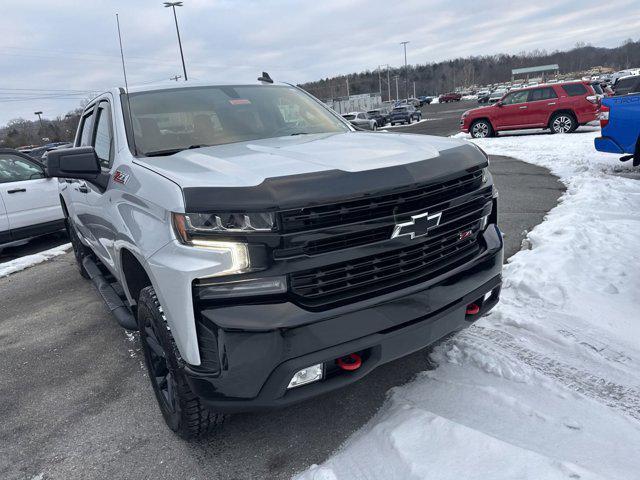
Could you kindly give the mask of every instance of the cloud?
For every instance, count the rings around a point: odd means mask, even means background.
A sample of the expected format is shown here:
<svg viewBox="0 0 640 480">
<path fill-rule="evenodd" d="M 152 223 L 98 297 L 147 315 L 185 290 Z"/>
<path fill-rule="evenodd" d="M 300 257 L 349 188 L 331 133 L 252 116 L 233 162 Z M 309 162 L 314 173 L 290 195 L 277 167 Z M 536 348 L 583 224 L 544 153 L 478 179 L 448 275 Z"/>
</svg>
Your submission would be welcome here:
<svg viewBox="0 0 640 480">
<path fill-rule="evenodd" d="M 407 51 L 409 63 L 424 63 L 462 56 L 517 52 L 527 49 L 567 49 L 579 41 L 605 46 L 616 46 L 625 38 L 637 36 L 640 26 L 640 15 L 635 0 L 530 2 L 495 0 L 481 5 L 469 0 L 405 0 L 398 2 L 383 0 L 243 0 L 184 0 L 184 7 L 177 9 L 189 75 L 194 79 L 224 81 L 254 81 L 260 71 L 266 70 L 276 79 L 298 83 L 335 75 L 374 69 L 380 64 L 402 65 L 404 59 L 399 41 L 410 40 Z M 32 119 L 34 110 L 42 110 L 50 117 L 62 114 L 78 105 L 81 94 L 69 90 L 99 91 L 123 83 L 116 32 L 115 13 L 120 15 L 129 79 L 134 84 L 163 80 L 182 72 L 171 10 L 163 8 L 161 0 L 55 0 L 22 0 L 3 12 L 0 23 L 3 40 L 0 44 L 0 124 L 19 116 Z M 31 89 L 66 90 L 57 92 L 44 92 L 35 100 L 34 92 L 8 89 Z"/>
</svg>

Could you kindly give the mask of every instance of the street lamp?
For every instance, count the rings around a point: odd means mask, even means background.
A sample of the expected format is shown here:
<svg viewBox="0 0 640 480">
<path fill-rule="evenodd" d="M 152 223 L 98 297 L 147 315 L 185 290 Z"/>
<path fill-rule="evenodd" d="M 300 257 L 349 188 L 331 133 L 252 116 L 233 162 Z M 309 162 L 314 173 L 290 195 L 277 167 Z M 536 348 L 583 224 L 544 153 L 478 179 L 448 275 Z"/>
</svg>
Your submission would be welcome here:
<svg viewBox="0 0 640 480">
<path fill-rule="evenodd" d="M 40 127 L 41 131 L 43 127 L 41 115 L 44 113 L 41 111 L 37 111 L 33 113 L 38 116 L 39 120 Z"/>
<path fill-rule="evenodd" d="M 405 98 L 408 99 L 408 75 L 407 58 L 406 45 L 411 42 L 407 41 L 400 42 L 400 44 L 402 44 L 404 48 L 405 71 Z"/>
<path fill-rule="evenodd" d="M 171 7 L 173 9 L 173 13 L 175 22 L 178 41 L 183 69 L 184 76 L 184 80 L 187 81 L 187 75 L 182 46 L 181 41 L 177 19 L 175 7 L 179 7 L 183 6 L 183 1 L 176 1 L 174 2 L 163 2 L 165 8 Z"/>
</svg>

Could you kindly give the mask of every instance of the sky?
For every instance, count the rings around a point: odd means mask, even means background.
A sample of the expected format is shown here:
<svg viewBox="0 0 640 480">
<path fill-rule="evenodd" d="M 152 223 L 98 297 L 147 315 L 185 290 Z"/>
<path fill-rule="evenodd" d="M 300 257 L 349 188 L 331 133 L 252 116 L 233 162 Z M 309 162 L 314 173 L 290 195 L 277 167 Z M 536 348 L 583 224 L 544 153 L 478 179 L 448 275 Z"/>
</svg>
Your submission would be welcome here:
<svg viewBox="0 0 640 480">
<path fill-rule="evenodd" d="M 189 79 L 200 81 L 251 82 L 265 69 L 276 80 L 299 83 L 336 75 L 376 69 L 378 65 L 401 66 L 404 61 L 401 41 L 407 41 L 407 59 L 409 64 L 426 63 L 464 56 L 509 53 L 538 49 L 570 49 L 579 41 L 607 47 L 617 46 L 628 38 L 639 39 L 640 11 L 638 0 L 555 0 L 522 1 L 489 0 L 480 4 L 466 0 L 296 0 L 185 0 L 177 11 Z M 76 108 L 92 92 L 123 85 L 115 15 L 120 17 L 129 84 L 134 85 L 163 81 L 182 72 L 172 11 L 159 0 L 19 0 L 6 5 L 0 18 L 0 126 L 17 117 L 35 119 L 34 111 L 43 111 L 43 117 L 52 118 Z"/>
</svg>

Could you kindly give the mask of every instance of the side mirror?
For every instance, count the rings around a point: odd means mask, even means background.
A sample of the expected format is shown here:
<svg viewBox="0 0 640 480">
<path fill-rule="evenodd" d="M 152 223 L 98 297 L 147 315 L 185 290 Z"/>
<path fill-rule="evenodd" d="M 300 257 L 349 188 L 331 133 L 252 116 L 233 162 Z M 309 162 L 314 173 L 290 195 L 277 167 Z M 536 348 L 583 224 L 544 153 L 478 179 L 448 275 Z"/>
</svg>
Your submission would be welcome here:
<svg viewBox="0 0 640 480">
<path fill-rule="evenodd" d="M 502 100 L 497 101 L 495 104 L 497 107 L 502 107 L 503 105 L 503 104 Z"/>
<path fill-rule="evenodd" d="M 49 151 L 47 157 L 47 176 L 86 180 L 91 181 L 96 180 L 101 173 L 101 167 L 96 153 L 93 147 L 81 147 L 64 149 Z"/>
</svg>

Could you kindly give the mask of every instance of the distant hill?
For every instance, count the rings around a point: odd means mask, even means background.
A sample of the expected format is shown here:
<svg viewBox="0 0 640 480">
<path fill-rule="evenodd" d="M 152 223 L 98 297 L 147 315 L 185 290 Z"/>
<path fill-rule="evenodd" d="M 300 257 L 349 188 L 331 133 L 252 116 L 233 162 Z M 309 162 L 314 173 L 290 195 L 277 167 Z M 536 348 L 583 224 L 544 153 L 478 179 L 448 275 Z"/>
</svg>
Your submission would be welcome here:
<svg viewBox="0 0 640 480">
<path fill-rule="evenodd" d="M 416 81 L 416 95 L 435 94 L 453 90 L 454 86 L 486 85 L 511 80 L 511 69 L 558 63 L 561 73 L 578 72 L 597 66 L 611 67 L 617 70 L 632 67 L 640 67 L 640 42 L 629 39 L 619 46 L 614 48 L 595 47 L 580 42 L 570 51 L 556 51 L 549 53 L 543 50 L 536 50 L 515 55 L 502 54 L 487 56 L 475 56 L 439 62 L 414 65 L 408 66 L 409 94 L 413 95 L 413 82 Z M 337 76 L 299 85 L 320 99 L 334 98 L 347 95 L 346 76 Z M 378 71 L 366 71 L 349 75 L 349 91 L 351 95 L 379 91 Z M 398 80 L 400 97 L 404 99 L 404 68 L 396 68 L 390 70 L 392 98 L 395 98 L 395 86 L 394 75 L 401 75 Z M 386 71 L 383 71 L 383 99 L 387 100 Z"/>
</svg>

